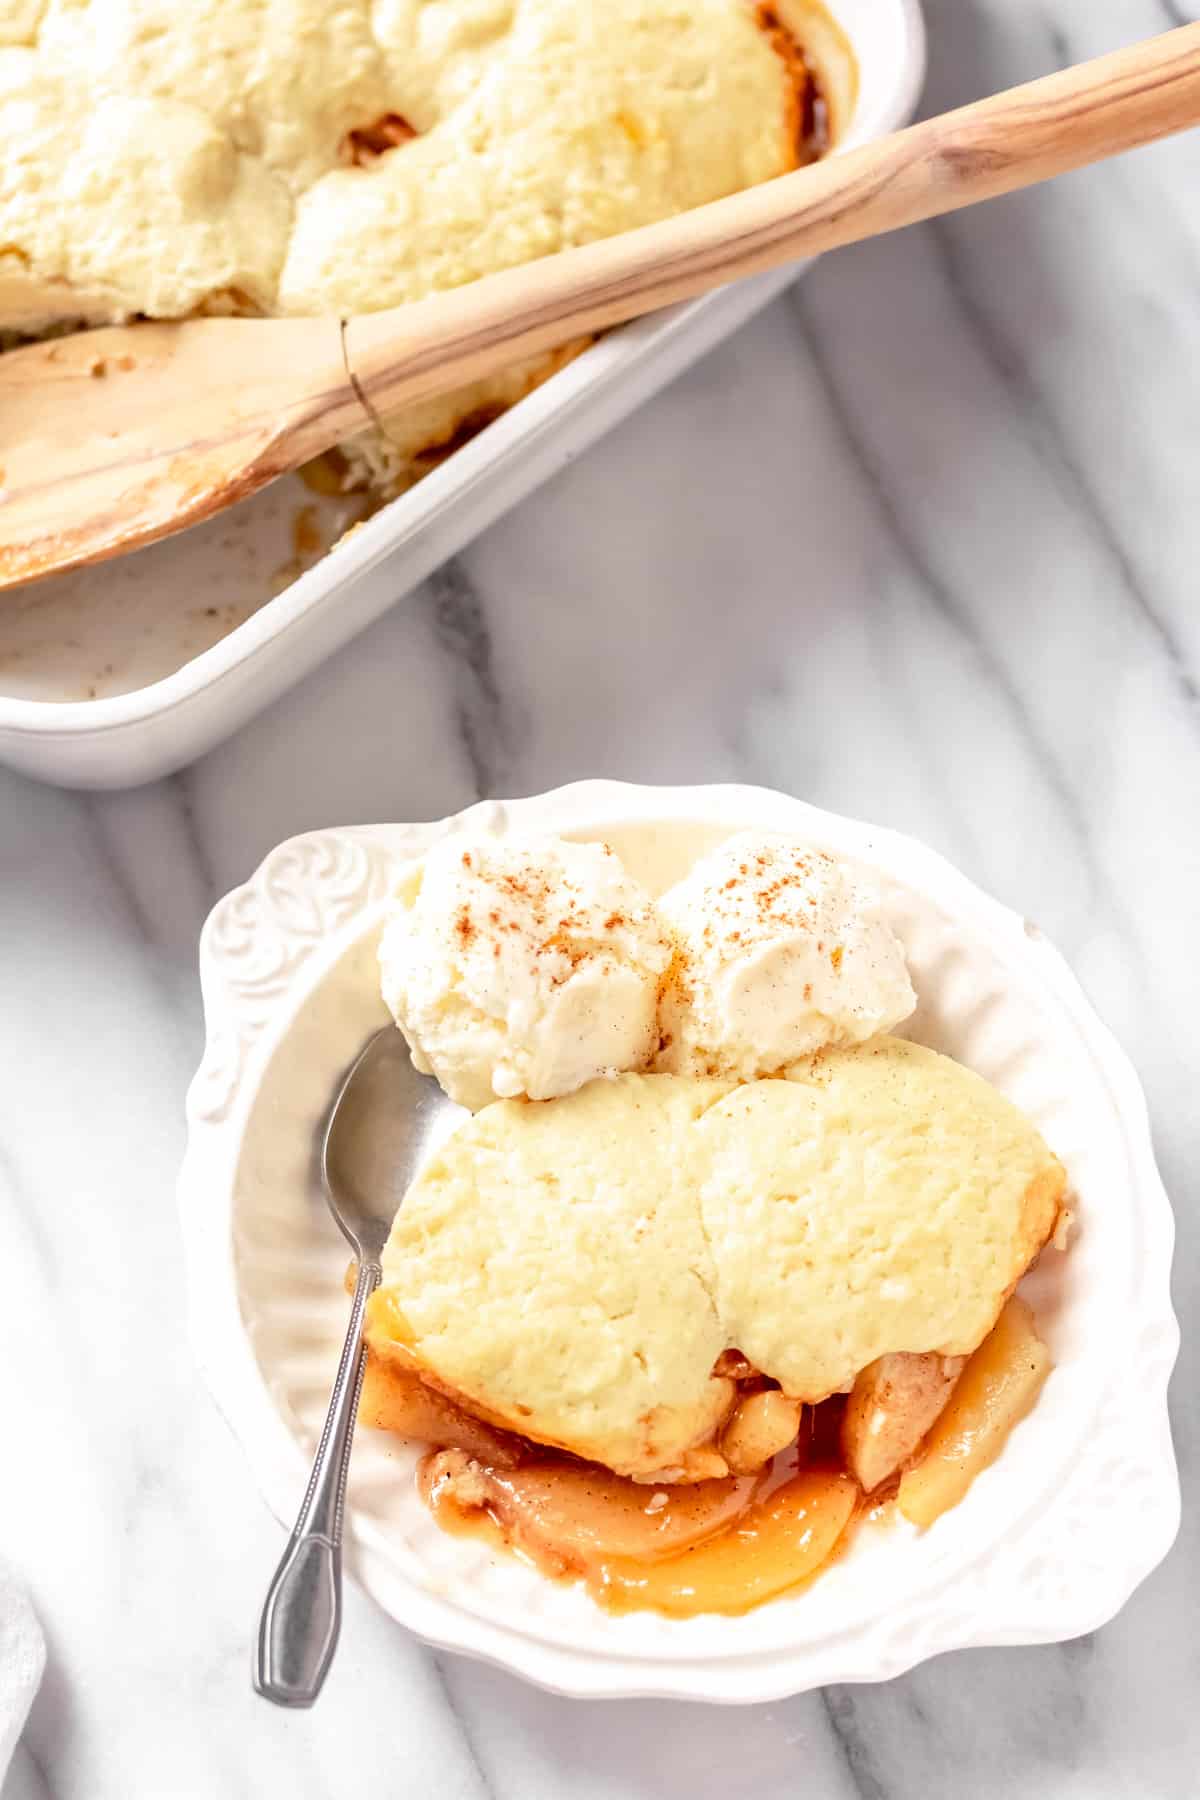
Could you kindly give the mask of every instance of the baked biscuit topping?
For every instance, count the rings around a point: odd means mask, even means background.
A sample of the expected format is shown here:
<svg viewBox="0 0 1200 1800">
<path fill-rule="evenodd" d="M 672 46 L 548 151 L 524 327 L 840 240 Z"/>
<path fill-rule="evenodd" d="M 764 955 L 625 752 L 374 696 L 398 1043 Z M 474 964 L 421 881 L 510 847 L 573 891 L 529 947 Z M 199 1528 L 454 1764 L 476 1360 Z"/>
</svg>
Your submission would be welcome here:
<svg viewBox="0 0 1200 1800">
<path fill-rule="evenodd" d="M 25 7 L 0 58 L 0 325 L 34 332 L 65 318 L 112 323 L 140 313 L 175 317 L 216 305 L 292 313 L 374 310 L 674 213 L 777 174 L 794 163 L 795 75 L 745 0 L 514 0 L 191 0 L 47 0 L 39 20 Z"/>
<path fill-rule="evenodd" d="M 19 0 L 0 15 L 0 332 L 211 312 L 307 314 L 366 312 L 409 301 L 560 250 L 661 219 L 795 167 L 802 59 L 782 28 L 790 0 L 768 12 L 742 0 L 438 0 Z M 511 405 L 584 345 L 580 342 L 418 406 L 355 440 L 338 478 L 394 491 L 423 473 L 417 461 Z"/>
<path fill-rule="evenodd" d="M 725 1475 L 728 1461 L 711 1447 L 723 1427 L 739 1467 L 749 1464 L 729 1419 L 736 1391 L 719 1358 L 734 1347 L 789 1399 L 812 1404 L 846 1390 L 875 1359 L 897 1352 L 965 1356 L 986 1338 L 1012 1288 L 1053 1231 L 1065 1184 L 1062 1168 L 1021 1113 L 978 1076 L 930 1050 L 886 1037 L 869 1046 L 825 1051 L 800 1078 L 740 1085 L 682 1077 L 627 1074 L 548 1103 L 496 1103 L 475 1116 L 434 1157 L 406 1194 L 387 1245 L 377 1324 L 387 1334 L 386 1306 L 401 1320 L 406 1352 L 490 1420 L 630 1475 L 676 1481 L 701 1472 L 694 1453 L 710 1445 L 704 1475 Z M 770 1436 L 779 1422 L 746 1414 L 740 1435 Z"/>
</svg>

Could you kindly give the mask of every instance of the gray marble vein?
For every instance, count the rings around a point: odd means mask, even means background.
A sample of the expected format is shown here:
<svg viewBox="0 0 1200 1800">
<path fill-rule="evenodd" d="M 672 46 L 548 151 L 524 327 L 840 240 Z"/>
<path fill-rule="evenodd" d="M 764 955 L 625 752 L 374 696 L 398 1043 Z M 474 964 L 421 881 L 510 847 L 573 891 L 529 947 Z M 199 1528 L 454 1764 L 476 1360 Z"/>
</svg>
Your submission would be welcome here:
<svg viewBox="0 0 1200 1800">
<path fill-rule="evenodd" d="M 831 412 L 853 459 L 862 472 L 887 533 L 892 562 L 908 569 L 919 588 L 919 605 L 932 608 L 957 637 L 972 677 L 971 690 L 989 689 L 1008 717 L 1009 727 L 1029 766 L 1027 779 L 1046 785 L 1058 828 L 1072 834 L 1083 869 L 1092 875 L 1086 831 L 1078 818 L 1073 794 L 1056 761 L 1056 746 L 1042 735 L 1040 725 L 1029 709 L 1019 675 L 1011 672 L 969 609 L 960 603 L 956 586 L 942 577 L 937 566 L 936 542 L 923 543 L 909 525 L 903 505 L 892 491 L 887 465 L 876 460 L 872 447 L 861 434 L 817 343 L 814 356 Z M 802 321 L 807 321 L 802 292 L 797 289 L 791 300 Z"/>
<path fill-rule="evenodd" d="M 1020 411 L 1047 471 L 1068 505 L 1078 508 L 1084 528 L 1095 536 L 1112 562 L 1114 574 L 1158 636 L 1187 700 L 1194 706 L 1198 697 L 1197 679 L 1167 621 L 1161 616 L 1148 582 L 1137 565 L 1133 549 L 1119 537 L 1116 525 L 1092 489 L 1087 472 L 1064 441 L 1057 420 L 1051 416 L 1026 360 L 990 317 L 986 295 L 976 290 L 969 261 L 963 256 L 951 223 L 939 221 L 929 226 L 929 234 L 942 261 L 946 278 L 979 346 L 1012 396 L 1014 407 Z"/>
<path fill-rule="evenodd" d="M 842 1686 L 822 1689 L 821 1697 L 829 1722 L 855 1793 L 863 1800 L 886 1800 L 888 1791 L 877 1763 L 876 1746 L 871 1736 L 865 1729 L 853 1689 Z"/>
<path fill-rule="evenodd" d="M 482 597 L 471 584 L 461 559 L 453 559 L 442 567 L 426 585 L 424 592 L 432 612 L 435 638 L 447 661 L 455 696 L 455 721 L 472 777 L 476 799 L 504 792 L 511 759 L 512 726 L 496 676 L 491 638 Z"/>
<path fill-rule="evenodd" d="M 695 1800 L 1193 1800 L 1200 1791 L 1200 1513 L 1200 1351 L 1190 1327 L 1200 1301 L 1200 955 L 1200 605 L 1200 132 L 1055 185 L 840 254 L 492 529 L 294 692 L 180 777 L 125 795 L 70 796 L 0 771 L 0 1499 L 0 1546 L 28 1578 L 49 1642 L 50 1666 L 2 1800 L 408 1800 Z M 207 908 L 285 836 L 334 823 L 437 817 L 474 801 L 598 774 L 648 781 L 758 780 L 921 837 L 1057 940 L 1141 1072 L 1180 1235 L 1174 1289 L 1186 1332 L 1172 1410 L 1186 1502 L 1180 1543 L 1114 1622 L 1074 1644 L 949 1655 L 881 1687 L 844 1687 L 740 1711 L 658 1702 L 570 1702 L 416 1642 L 351 1587 L 340 1654 L 321 1704 L 308 1716 L 273 1713 L 249 1691 L 249 1635 L 281 1538 L 196 1373 L 187 1338 L 173 1185 L 183 1145 L 182 1101 L 201 1043 L 195 942 Z M 929 0 L 932 64 L 924 109 L 931 112 L 1198 15 L 1192 0 Z"/>
</svg>

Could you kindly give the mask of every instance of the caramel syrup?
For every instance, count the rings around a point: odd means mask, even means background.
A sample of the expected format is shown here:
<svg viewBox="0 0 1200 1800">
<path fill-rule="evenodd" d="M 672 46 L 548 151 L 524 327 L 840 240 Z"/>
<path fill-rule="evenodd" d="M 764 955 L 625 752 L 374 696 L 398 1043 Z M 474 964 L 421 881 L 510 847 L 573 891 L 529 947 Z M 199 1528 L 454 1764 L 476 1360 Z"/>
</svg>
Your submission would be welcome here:
<svg viewBox="0 0 1200 1800">
<path fill-rule="evenodd" d="M 842 1401 L 806 1410 L 801 1439 L 755 1475 L 668 1486 L 640 1483 L 489 1425 L 425 1384 L 415 1370 L 370 1344 L 360 1421 L 436 1446 L 421 1462 L 418 1487 L 440 1526 L 454 1535 L 473 1536 L 521 1557 L 551 1579 L 581 1581 L 599 1604 L 613 1612 L 652 1610 L 674 1617 L 743 1613 L 810 1580 L 838 1550 L 863 1503 L 858 1487 L 836 1460 Z"/>
<path fill-rule="evenodd" d="M 613 1551 L 615 1496 L 596 1497 L 594 1469 L 566 1461 L 503 1472 L 503 1488 L 529 1500 L 526 1483 L 537 1482 L 534 1510 L 542 1503 L 559 1512 L 583 1495 L 592 1524 L 564 1555 L 561 1539 L 552 1547 L 537 1531 L 514 1528 L 494 1503 L 467 1507 L 459 1503 L 449 1480 L 438 1481 L 439 1457 L 425 1459 L 420 1487 L 439 1525 L 452 1534 L 478 1537 L 527 1561 L 552 1580 L 581 1580 L 597 1603 L 614 1614 L 648 1609 L 678 1619 L 706 1613 L 738 1615 L 807 1583 L 834 1557 L 860 1507 L 860 1491 L 844 1470 L 798 1466 L 792 1451 L 760 1480 L 718 1481 L 662 1491 L 611 1476 L 628 1493 L 627 1506 L 645 1510 L 664 1494 L 669 1495 L 662 1512 L 686 1495 L 702 1514 L 710 1498 L 703 1490 L 724 1489 L 712 1531 L 672 1554 L 635 1554 Z M 727 1490 L 740 1484 L 744 1492 L 730 1496 Z"/>
</svg>

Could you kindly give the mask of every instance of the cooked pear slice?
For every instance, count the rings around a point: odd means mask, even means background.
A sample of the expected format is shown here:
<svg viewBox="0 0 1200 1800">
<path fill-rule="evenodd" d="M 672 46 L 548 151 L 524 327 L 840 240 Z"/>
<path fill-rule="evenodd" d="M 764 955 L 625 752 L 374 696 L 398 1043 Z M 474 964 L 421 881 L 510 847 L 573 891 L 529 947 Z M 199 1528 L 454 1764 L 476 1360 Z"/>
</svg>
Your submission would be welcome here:
<svg viewBox="0 0 1200 1800">
<path fill-rule="evenodd" d="M 482 1465 L 461 1451 L 447 1450 L 430 1459 L 421 1473 L 422 1488 L 436 1515 L 488 1512 L 510 1542 L 551 1575 L 580 1574 L 593 1579 L 610 1559 L 642 1565 L 677 1556 L 726 1530 L 750 1508 L 764 1485 L 754 1477 L 729 1478 L 661 1489 L 636 1484 L 605 1469 L 569 1459 L 547 1458 L 528 1461 L 512 1472 Z"/>
<path fill-rule="evenodd" d="M 840 1471 L 804 1470 L 751 1509 L 735 1528 L 667 1560 L 644 1566 L 620 1557 L 607 1562 L 589 1585 L 600 1601 L 612 1611 L 650 1610 L 685 1618 L 699 1613 L 738 1614 L 791 1590 L 815 1575 L 835 1552 L 854 1513 L 860 1493 L 852 1480 Z"/>
<path fill-rule="evenodd" d="M 913 1456 L 949 1400 L 966 1359 L 931 1353 L 889 1353 L 870 1364 L 857 1377 L 844 1414 L 841 1442 L 845 1464 L 866 1493 L 875 1490 Z"/>
<path fill-rule="evenodd" d="M 521 1441 L 469 1413 L 422 1380 L 416 1371 L 380 1357 L 369 1347 L 358 1411 L 359 1423 L 434 1447 L 455 1446 L 498 1467 L 515 1467 L 525 1450 Z"/>
<path fill-rule="evenodd" d="M 1050 1356 L 1037 1333 L 1030 1308 L 1015 1295 L 1007 1302 L 993 1330 L 971 1356 L 946 1407 L 931 1432 L 920 1461 L 901 1478 L 897 1500 L 901 1514 L 923 1528 L 961 1500 L 976 1477 L 996 1459 L 1013 1427 L 1029 1412 L 1051 1368 Z"/>
<path fill-rule="evenodd" d="M 747 1474 L 761 1469 L 775 1456 L 794 1442 L 799 1432 L 802 1413 L 801 1403 L 790 1399 L 777 1389 L 766 1389 L 747 1396 L 739 1401 L 724 1428 L 720 1442 L 721 1450 L 730 1471 L 735 1474 Z"/>
</svg>

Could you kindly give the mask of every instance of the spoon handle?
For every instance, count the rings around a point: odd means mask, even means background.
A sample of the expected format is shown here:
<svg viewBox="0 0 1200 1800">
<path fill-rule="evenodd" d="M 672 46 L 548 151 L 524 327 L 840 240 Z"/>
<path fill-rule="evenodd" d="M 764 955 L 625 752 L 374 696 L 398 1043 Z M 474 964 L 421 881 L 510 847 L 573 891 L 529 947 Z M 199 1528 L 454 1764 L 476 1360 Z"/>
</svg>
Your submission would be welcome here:
<svg viewBox="0 0 1200 1800">
<path fill-rule="evenodd" d="M 381 1266 L 374 1260 L 360 1263 L 349 1324 L 328 1409 L 305 1496 L 287 1546 L 270 1585 L 260 1620 L 253 1677 L 256 1692 L 278 1705 L 295 1708 L 310 1707 L 319 1695 L 337 1644 L 341 1619 L 341 1549 L 345 1487 L 366 1355 L 362 1335 L 366 1302 L 381 1280 Z"/>
</svg>

